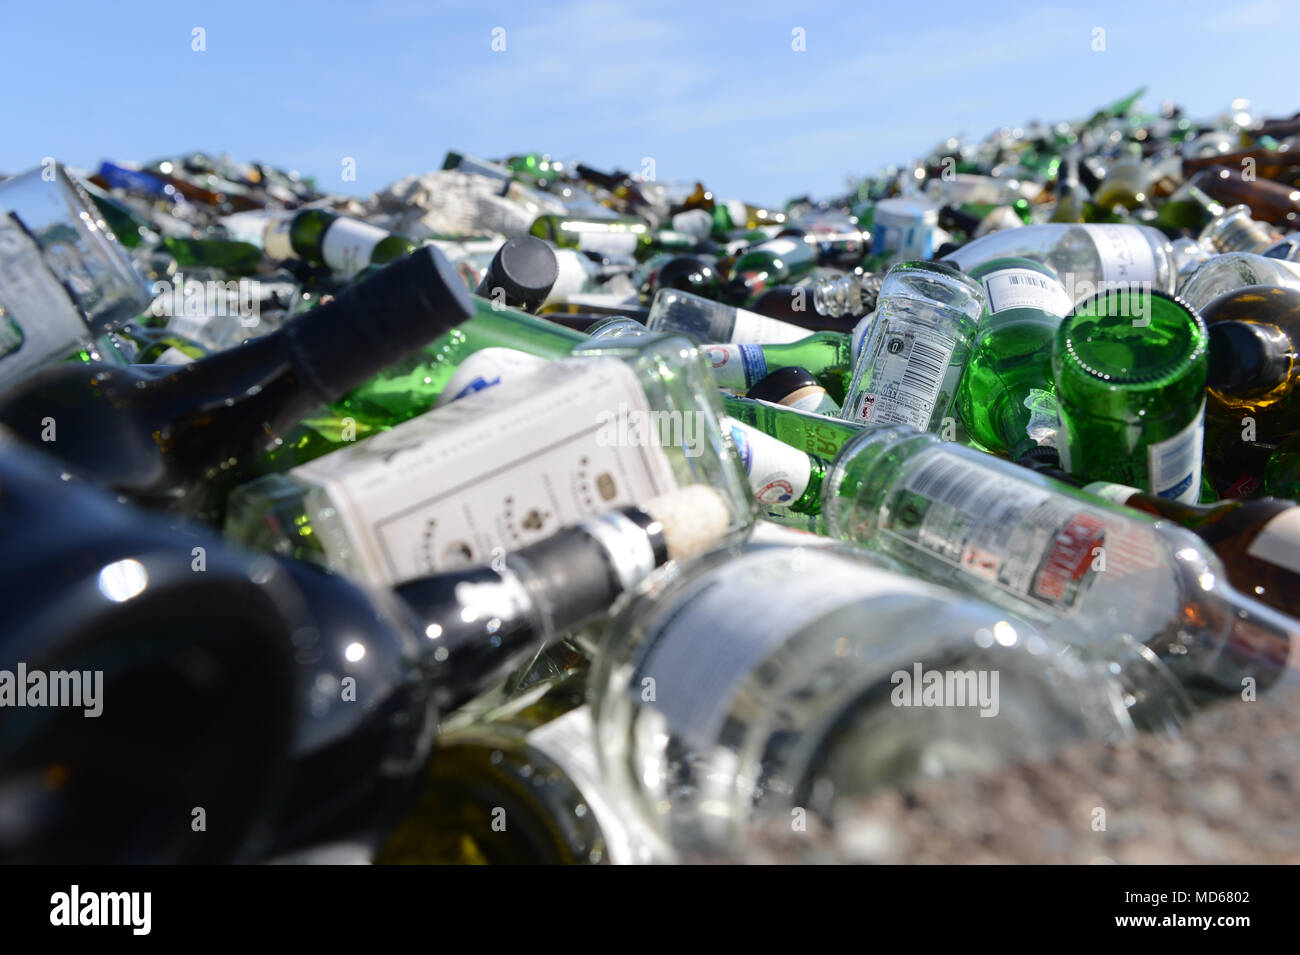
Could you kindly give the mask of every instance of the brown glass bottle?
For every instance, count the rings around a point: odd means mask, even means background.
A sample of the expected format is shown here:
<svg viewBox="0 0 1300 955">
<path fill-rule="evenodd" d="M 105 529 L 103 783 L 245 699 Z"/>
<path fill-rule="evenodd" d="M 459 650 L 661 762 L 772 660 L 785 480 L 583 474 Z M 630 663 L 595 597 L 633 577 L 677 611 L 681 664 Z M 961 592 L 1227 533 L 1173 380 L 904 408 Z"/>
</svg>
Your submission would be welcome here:
<svg viewBox="0 0 1300 955">
<path fill-rule="evenodd" d="M 1228 153 L 1218 153 L 1201 157 L 1185 158 L 1182 163 L 1183 174 L 1188 178 L 1204 170 L 1218 166 L 1244 169 L 1249 168 L 1248 160 L 1254 163 L 1253 173 L 1257 178 L 1277 181 L 1292 187 L 1300 186 L 1300 152 L 1282 151 L 1257 146 Z"/>
<path fill-rule="evenodd" d="M 1248 433 L 1253 428 L 1255 440 L 1274 443 L 1300 430 L 1300 291 L 1280 287 L 1256 285 L 1230 291 L 1213 300 L 1201 311 L 1209 331 L 1209 361 L 1207 375 L 1207 419 L 1226 426 L 1235 426 Z"/>
<path fill-rule="evenodd" d="M 1243 204 L 1250 208 L 1254 219 L 1290 229 L 1300 228 L 1300 191 L 1292 186 L 1260 177 L 1256 172 L 1254 179 L 1247 179 L 1244 170 L 1219 165 L 1198 173 L 1194 180 L 1197 186 L 1211 197 L 1227 206 Z"/>
<path fill-rule="evenodd" d="M 1103 482 L 1084 485 L 1085 491 L 1185 527 L 1206 542 L 1224 563 L 1229 581 L 1234 587 L 1287 614 L 1300 619 L 1300 507 L 1293 501 L 1268 497 L 1249 500 L 1227 500 L 1209 505 L 1191 505 L 1145 494 L 1134 488 Z"/>
</svg>

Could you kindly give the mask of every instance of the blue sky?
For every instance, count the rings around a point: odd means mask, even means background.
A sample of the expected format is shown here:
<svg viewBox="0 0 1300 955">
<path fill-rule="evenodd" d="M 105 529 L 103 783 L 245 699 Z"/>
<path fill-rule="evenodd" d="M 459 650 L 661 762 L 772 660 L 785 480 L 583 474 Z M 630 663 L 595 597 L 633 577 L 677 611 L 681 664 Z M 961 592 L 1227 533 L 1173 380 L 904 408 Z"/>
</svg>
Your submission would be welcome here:
<svg viewBox="0 0 1300 955">
<path fill-rule="evenodd" d="M 700 179 L 723 197 L 773 204 L 801 192 L 824 196 L 841 190 L 846 175 L 913 158 L 950 134 L 982 135 L 1000 125 L 1080 116 L 1146 83 L 1149 104 L 1172 98 L 1195 115 L 1217 114 L 1236 96 L 1248 97 L 1265 114 L 1288 115 L 1300 108 L 1300 89 L 1290 80 L 1300 39 L 1300 0 L 1230 2 L 1092 2 L 1070 8 L 1041 3 L 899 2 L 726 4 L 565 0 L 537 3 L 389 0 L 336 2 L 3 2 L 0 43 L 7 80 L 0 95 L 0 171 L 17 173 L 50 156 L 75 165 L 92 165 L 102 158 L 148 159 L 196 149 L 267 161 L 315 176 L 323 187 L 363 195 L 409 172 L 438 168 L 448 147 L 489 157 L 534 149 L 636 171 L 651 156 L 659 179 Z M 356 158 L 356 182 L 341 181 L 343 157 Z M 1105 29 L 1106 52 L 1092 52 L 1093 29 Z M 806 51 L 791 50 L 794 28 L 805 30 Z M 491 50 L 495 27 L 505 28 L 505 51 Z M 195 27 L 205 30 L 206 51 L 191 49 Z"/>
</svg>

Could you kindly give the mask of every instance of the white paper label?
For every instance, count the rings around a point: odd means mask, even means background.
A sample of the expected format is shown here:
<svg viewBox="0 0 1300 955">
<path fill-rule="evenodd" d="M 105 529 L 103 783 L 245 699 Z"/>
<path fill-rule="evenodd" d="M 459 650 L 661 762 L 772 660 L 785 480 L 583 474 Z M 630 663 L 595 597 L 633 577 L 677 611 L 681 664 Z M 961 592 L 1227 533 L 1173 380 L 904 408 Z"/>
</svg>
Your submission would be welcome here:
<svg viewBox="0 0 1300 955">
<path fill-rule="evenodd" d="M 622 229 L 616 231 L 596 230 L 585 230 L 577 233 L 579 249 L 610 255 L 633 255 L 637 247 L 637 235 L 629 231 Z"/>
<path fill-rule="evenodd" d="M 677 214 L 672 217 L 672 228 L 698 239 L 703 239 L 708 237 L 712 231 L 713 225 L 712 215 L 701 209 L 692 209 Z"/>
<path fill-rule="evenodd" d="M 990 314 L 1014 308 L 1032 308 L 1041 310 L 1059 318 L 1063 317 L 1071 311 L 1073 304 L 1060 282 L 1037 271 L 1021 268 L 1009 268 L 996 271 L 985 276 L 982 280 L 988 302 L 988 310 Z"/>
<path fill-rule="evenodd" d="M 803 240 L 789 237 L 779 237 L 764 241 L 759 248 L 772 253 L 778 257 L 785 256 L 799 249 L 800 245 L 806 245 Z"/>
<path fill-rule="evenodd" d="M 736 308 L 729 341 L 738 344 L 768 344 L 789 343 L 801 340 L 813 333 L 799 326 L 743 309 Z"/>
<path fill-rule="evenodd" d="M 1080 226 L 1089 233 L 1100 257 L 1103 281 L 1113 283 L 1154 283 L 1156 279 L 1156 265 L 1153 252 L 1144 235 L 1137 227 L 1123 224 L 1089 224 Z"/>
<path fill-rule="evenodd" d="M 1269 520 L 1253 540 L 1247 551 L 1248 555 L 1284 568 L 1295 573 L 1300 573 L 1300 507 L 1292 507 Z"/>
<path fill-rule="evenodd" d="M 711 363 L 717 384 L 721 388 L 742 394 L 768 374 L 767 364 L 761 346 L 732 344 L 724 345 L 704 345 L 702 351 Z"/>
<path fill-rule="evenodd" d="M 729 428 L 751 487 L 758 502 L 767 505 L 790 505 L 798 501 L 806 490 L 811 478 L 810 460 L 807 454 L 759 430 L 734 419 L 728 418 L 723 421 Z"/>
<path fill-rule="evenodd" d="M 744 554 L 697 577 L 680 592 L 649 629 L 629 689 L 640 704 L 643 678 L 654 678 L 657 689 L 654 707 L 667 718 L 670 728 L 695 748 L 706 749 L 714 743 L 736 689 L 751 671 L 793 635 L 831 611 L 855 600 L 893 593 L 930 594 L 930 590 L 899 575 L 811 548 L 798 551 L 797 596 L 790 591 L 795 576 L 791 550 L 775 549 Z"/>
<path fill-rule="evenodd" d="M 1118 505 L 1124 505 L 1133 494 L 1141 493 L 1139 489 L 1124 485 L 1107 482 L 1093 482 L 1084 486 L 1083 491 Z"/>
<path fill-rule="evenodd" d="M 449 379 L 435 402 L 434 407 L 440 407 L 465 396 L 528 374 L 548 363 L 545 359 L 510 348 L 488 347 L 475 352 L 463 360 L 455 372 Z"/>
<path fill-rule="evenodd" d="M 344 217 L 332 221 L 326 228 L 322 240 L 322 259 L 329 268 L 343 277 L 353 276 L 369 265 L 372 252 L 378 244 L 391 234 L 387 231 L 365 222 Z"/>
<path fill-rule="evenodd" d="M 853 420 L 874 424 L 908 424 L 922 431 L 928 430 L 957 342 L 936 332 L 915 328 L 906 322 L 884 319 L 886 323 L 876 341 L 876 354 L 869 359 L 873 364 L 869 376 L 863 374 Z"/>
<path fill-rule="evenodd" d="M 1203 421 L 1205 407 L 1204 400 L 1195 418 L 1179 433 L 1168 439 L 1147 446 L 1149 494 L 1190 504 L 1197 503 L 1201 488 L 1201 469 L 1204 433 Z"/>
<path fill-rule="evenodd" d="M 445 569 L 490 561 L 495 547 L 515 551 L 589 515 L 657 496 L 677 487 L 664 449 L 657 444 L 648 402 L 634 372 L 615 358 L 592 358 L 562 361 L 538 373 L 498 385 L 407 421 L 362 443 L 335 452 L 293 470 L 292 476 L 317 487 L 307 501 L 312 512 L 333 507 L 347 535 L 355 564 L 370 584 L 385 586 Z"/>
<path fill-rule="evenodd" d="M 1072 610 L 1102 565 L 1114 577 L 1154 566 L 1158 556 L 1149 530 L 1116 514 L 1016 479 L 948 450 L 938 449 L 929 453 L 894 495 L 881 531 L 1011 594 L 1064 611 Z M 919 523 L 902 517 L 916 512 L 905 500 L 908 493 L 929 500 Z M 1097 562 L 1104 545 L 1107 563 Z"/>
</svg>

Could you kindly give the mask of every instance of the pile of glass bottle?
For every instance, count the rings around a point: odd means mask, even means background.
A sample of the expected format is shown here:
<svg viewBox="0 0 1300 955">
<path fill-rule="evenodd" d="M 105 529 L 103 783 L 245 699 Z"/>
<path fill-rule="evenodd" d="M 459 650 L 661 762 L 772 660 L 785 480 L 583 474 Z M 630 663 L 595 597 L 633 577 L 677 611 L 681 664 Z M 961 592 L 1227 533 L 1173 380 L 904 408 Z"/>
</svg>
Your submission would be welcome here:
<svg viewBox="0 0 1300 955">
<path fill-rule="evenodd" d="M 1000 129 L 980 142 L 943 141 L 924 159 L 854 182 L 846 196 L 767 207 L 717 198 L 701 184 L 662 183 L 534 153 L 494 162 L 452 152 L 441 170 L 360 203 L 273 168 L 195 154 L 142 166 L 107 161 L 94 171 L 36 169 L 26 178 L 65 182 L 149 286 L 96 311 L 81 298 L 83 329 L 29 361 L 26 320 L 11 306 L 0 365 L 6 388 L 54 362 L 181 367 L 245 346 L 429 245 L 475 294 L 470 319 L 268 440 L 263 454 L 239 463 L 236 486 L 196 514 L 238 547 L 314 563 L 375 591 L 467 565 L 489 565 L 580 520 L 694 481 L 719 488 L 733 515 L 717 547 L 697 560 L 668 563 L 487 692 L 440 719 L 437 747 L 399 814 L 329 834 L 376 862 L 658 862 L 709 854 L 742 860 L 758 820 L 834 825 L 844 799 L 1041 754 L 1076 739 L 1176 731 L 1199 706 L 1251 701 L 1292 672 L 1300 621 L 1300 346 L 1300 119 L 1258 120 L 1242 101 L 1211 121 L 1139 110 L 1137 93 L 1080 121 Z M 504 242 L 525 234 L 545 241 L 555 261 L 545 282 L 492 272 Z M 10 259 L 0 289 L 26 267 Z"/>
</svg>

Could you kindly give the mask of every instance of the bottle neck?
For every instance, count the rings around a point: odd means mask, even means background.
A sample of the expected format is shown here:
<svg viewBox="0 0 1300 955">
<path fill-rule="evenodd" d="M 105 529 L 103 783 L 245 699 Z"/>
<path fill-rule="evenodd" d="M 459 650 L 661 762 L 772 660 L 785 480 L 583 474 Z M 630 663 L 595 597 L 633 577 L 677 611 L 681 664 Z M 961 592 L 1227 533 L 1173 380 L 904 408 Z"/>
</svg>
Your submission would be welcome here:
<svg viewBox="0 0 1300 955">
<path fill-rule="evenodd" d="M 662 526 L 638 508 L 625 508 L 593 517 L 485 566 L 408 581 L 395 587 L 397 595 L 416 613 L 430 646 L 429 660 L 441 710 L 452 710 L 498 682 L 564 633 L 607 611 L 617 598 L 668 559 Z"/>
</svg>

